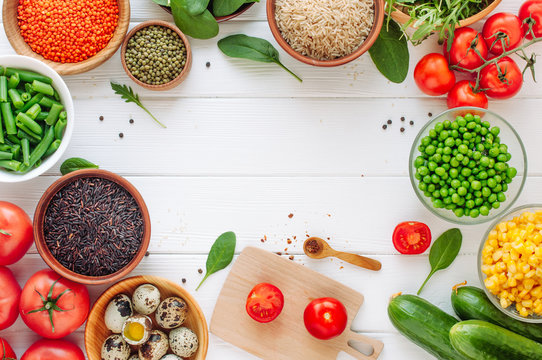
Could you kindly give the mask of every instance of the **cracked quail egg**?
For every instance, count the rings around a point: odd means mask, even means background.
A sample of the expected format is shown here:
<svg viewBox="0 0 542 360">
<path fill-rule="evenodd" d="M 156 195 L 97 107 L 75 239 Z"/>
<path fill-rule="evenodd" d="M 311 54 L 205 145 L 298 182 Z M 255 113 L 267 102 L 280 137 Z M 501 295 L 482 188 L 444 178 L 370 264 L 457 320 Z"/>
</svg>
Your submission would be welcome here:
<svg viewBox="0 0 542 360">
<path fill-rule="evenodd" d="M 175 354 L 179 356 L 184 358 L 192 356 L 196 352 L 198 348 L 198 339 L 196 334 L 191 330 L 185 327 L 181 327 L 173 330 L 169 333 L 169 341 L 171 349 Z"/>
<path fill-rule="evenodd" d="M 138 314 L 130 317 L 125 321 L 122 330 L 122 337 L 128 344 L 133 345 L 140 345 L 147 341 L 150 335 L 150 331 L 152 330 L 152 320 L 147 316 Z"/>
<path fill-rule="evenodd" d="M 104 318 L 106 327 L 114 333 L 121 333 L 124 322 L 133 314 L 132 305 L 130 298 L 124 294 L 118 294 L 111 300 L 106 309 Z"/>
<path fill-rule="evenodd" d="M 140 346 L 139 351 L 139 356 L 140 360 L 158 360 L 164 356 L 167 352 L 169 347 L 168 336 L 163 332 L 159 330 L 152 330 L 148 339 L 144 344 Z"/>
<path fill-rule="evenodd" d="M 168 354 L 164 356 L 159 360 L 184 360 L 176 355 L 172 354 Z"/>
<path fill-rule="evenodd" d="M 188 306 L 184 300 L 178 297 L 169 297 L 160 303 L 155 315 L 158 325 L 165 329 L 172 329 L 181 326 L 184 322 L 187 316 L 188 310 Z"/>
<path fill-rule="evenodd" d="M 131 351 L 130 347 L 124 340 L 120 335 L 110 335 L 104 342 L 102 346 L 101 355 L 101 360 L 127 360 L 130 356 Z"/>
<path fill-rule="evenodd" d="M 161 294 L 157 287 L 151 284 L 143 284 L 138 287 L 134 292 L 132 297 L 132 301 L 134 309 L 139 313 L 143 315 L 148 315 L 154 312 L 157 308 L 160 302 Z"/>
</svg>

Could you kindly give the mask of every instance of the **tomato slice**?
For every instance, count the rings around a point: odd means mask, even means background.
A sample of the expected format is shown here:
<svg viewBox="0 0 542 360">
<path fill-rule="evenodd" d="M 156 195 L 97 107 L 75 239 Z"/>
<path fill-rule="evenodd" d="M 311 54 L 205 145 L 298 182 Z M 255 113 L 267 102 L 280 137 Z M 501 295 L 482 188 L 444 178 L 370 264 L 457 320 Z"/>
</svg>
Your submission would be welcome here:
<svg viewBox="0 0 542 360">
<path fill-rule="evenodd" d="M 284 297 L 280 289 L 273 285 L 268 283 L 260 283 L 252 289 L 248 296 L 246 304 L 246 310 L 249 316 L 256 321 L 262 323 L 267 323 L 276 319 L 280 314 L 284 305 Z"/>
<path fill-rule="evenodd" d="M 431 233 L 429 228 L 425 223 L 411 221 L 400 223 L 395 229 L 393 235 L 393 244 L 398 251 L 403 254 L 421 254 L 428 248 L 431 242 Z"/>
</svg>

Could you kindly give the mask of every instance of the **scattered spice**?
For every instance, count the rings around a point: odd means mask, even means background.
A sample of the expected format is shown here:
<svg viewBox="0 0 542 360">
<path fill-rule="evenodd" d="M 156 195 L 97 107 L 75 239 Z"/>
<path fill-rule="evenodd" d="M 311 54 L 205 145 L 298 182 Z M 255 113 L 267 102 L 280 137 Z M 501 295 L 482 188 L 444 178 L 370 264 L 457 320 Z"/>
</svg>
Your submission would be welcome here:
<svg viewBox="0 0 542 360">
<path fill-rule="evenodd" d="M 130 73 L 137 79 L 145 84 L 154 85 L 160 85 L 168 83 L 177 78 L 184 68 L 186 63 L 187 52 L 183 40 L 175 31 L 163 26 L 152 25 L 141 29 L 134 34 L 129 40 L 127 44 L 125 58 L 126 65 Z"/>
<path fill-rule="evenodd" d="M 294 214 L 292 213 L 291 212 L 288 216 L 290 219 L 293 218 Z"/>
<path fill-rule="evenodd" d="M 206 66 L 208 69 L 211 65 L 211 63 L 210 62 L 206 62 Z"/>
<path fill-rule="evenodd" d="M 203 271 L 200 267 L 200 269 L 198 269 L 198 273 L 201 274 L 203 273 Z"/>
<path fill-rule="evenodd" d="M 276 252 L 277 255 L 281 256 L 283 254 L 280 252 Z"/>
<path fill-rule="evenodd" d="M 263 238 L 259 240 L 262 242 L 263 244 L 265 241 Z"/>
<path fill-rule="evenodd" d="M 306 249 L 309 253 L 314 254 L 318 253 L 320 251 L 320 247 L 317 241 L 313 239 L 313 240 L 308 241 L 306 245 Z"/>
<path fill-rule="evenodd" d="M 387 122 L 388 125 L 391 125 L 392 124 L 392 120 L 390 118 Z"/>
<path fill-rule="evenodd" d="M 410 125 L 414 125 L 414 121 L 410 121 Z"/>
<path fill-rule="evenodd" d="M 292 244 L 292 240 L 288 238 L 287 241 L 288 244 Z"/>
<path fill-rule="evenodd" d="M 100 116 L 99 119 L 101 121 L 105 120 L 104 119 L 104 116 Z"/>
<path fill-rule="evenodd" d="M 292 254 L 290 257 L 289 255 L 289 260 L 293 260 L 292 261 L 294 260 L 294 256 Z"/>
<path fill-rule="evenodd" d="M 119 11 L 117 0 L 20 0 L 18 7 L 18 23 L 21 35 L 26 43 L 30 46 L 33 51 L 52 61 L 64 63 L 74 63 L 83 61 L 95 55 L 107 45 L 112 37 L 118 23 Z"/>
<path fill-rule="evenodd" d="M 185 284 L 187 280 L 185 279 L 187 278 L 182 278 L 182 283 Z"/>
<path fill-rule="evenodd" d="M 404 132 L 405 130 L 404 126 L 403 128 L 402 126 L 400 129 L 401 132 Z"/>
<path fill-rule="evenodd" d="M 124 136 L 125 135 L 121 132 L 120 134 L 119 132 L 119 138 L 123 138 Z"/>
<path fill-rule="evenodd" d="M 405 121 L 405 117 L 404 116 L 399 119 L 403 122 Z"/>
<path fill-rule="evenodd" d="M 145 257 L 147 257 L 151 254 L 150 253 L 148 250 L 145 254 Z"/>
<path fill-rule="evenodd" d="M 383 127 L 382 128 L 385 130 L 387 129 L 387 125 L 385 124 L 381 126 Z"/>
<path fill-rule="evenodd" d="M 66 268 L 78 274 L 89 276 L 105 276 L 116 272 L 127 266 L 137 253 L 141 245 L 144 227 L 142 214 L 135 200 L 128 191 L 116 183 L 106 179 L 89 177 L 78 179 L 66 185 L 55 194 L 51 200 L 46 211 L 43 230 L 46 245 L 53 256 Z"/>
<path fill-rule="evenodd" d="M 433 115 L 430 111 L 428 114 L 429 117 L 432 117 Z"/>
<path fill-rule="evenodd" d="M 134 119 L 130 119 L 129 122 L 131 124 L 135 123 L 134 122 Z"/>
</svg>

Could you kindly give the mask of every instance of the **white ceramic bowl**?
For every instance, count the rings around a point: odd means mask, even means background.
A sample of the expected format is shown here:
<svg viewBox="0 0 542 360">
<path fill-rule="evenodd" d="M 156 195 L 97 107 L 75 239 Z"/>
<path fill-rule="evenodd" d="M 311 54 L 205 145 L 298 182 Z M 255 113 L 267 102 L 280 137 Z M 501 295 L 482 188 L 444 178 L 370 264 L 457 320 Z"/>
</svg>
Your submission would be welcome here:
<svg viewBox="0 0 542 360">
<path fill-rule="evenodd" d="M 36 72 L 49 77 L 53 80 L 53 86 L 59 94 L 63 105 L 67 113 L 68 120 L 63 139 L 59 148 L 56 152 L 43 161 L 39 167 L 35 168 L 24 174 L 13 173 L 0 169 L 0 182 L 20 182 L 32 179 L 42 174 L 55 165 L 62 156 L 68 146 L 72 136 L 74 125 L 74 109 L 73 100 L 67 86 L 61 77 L 50 67 L 44 63 L 30 57 L 15 55 L 7 55 L 5 56 L 0 56 L 0 66 L 7 67 L 12 67 Z"/>
</svg>

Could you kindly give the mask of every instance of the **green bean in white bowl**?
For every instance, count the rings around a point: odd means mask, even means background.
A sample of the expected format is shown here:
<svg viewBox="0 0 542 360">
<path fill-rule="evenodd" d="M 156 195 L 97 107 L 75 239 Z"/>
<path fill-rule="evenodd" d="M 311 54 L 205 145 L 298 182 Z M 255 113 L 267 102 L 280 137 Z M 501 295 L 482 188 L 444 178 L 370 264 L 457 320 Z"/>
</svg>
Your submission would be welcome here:
<svg viewBox="0 0 542 360">
<path fill-rule="evenodd" d="M 49 66 L 39 61 L 25 56 L 9 55 L 0 57 L 0 182 L 22 182 L 36 177 L 47 171 L 60 159 L 67 147 L 73 131 L 74 108 L 70 92 L 61 77 Z"/>
</svg>

